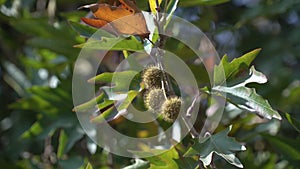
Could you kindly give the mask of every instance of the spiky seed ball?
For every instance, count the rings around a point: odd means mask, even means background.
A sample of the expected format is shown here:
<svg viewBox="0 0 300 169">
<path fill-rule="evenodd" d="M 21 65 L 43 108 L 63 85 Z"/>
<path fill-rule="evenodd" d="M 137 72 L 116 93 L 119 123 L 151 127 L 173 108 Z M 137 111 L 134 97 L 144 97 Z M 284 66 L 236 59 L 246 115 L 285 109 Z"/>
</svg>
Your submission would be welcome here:
<svg viewBox="0 0 300 169">
<path fill-rule="evenodd" d="M 177 117 L 180 111 L 180 110 L 182 103 L 182 102 L 181 98 L 175 97 L 170 97 L 172 98 L 168 98 L 162 105 L 162 116 L 165 121 L 171 122 L 175 121 L 175 120 Z"/>
<path fill-rule="evenodd" d="M 161 107 L 165 100 L 164 91 L 161 89 L 152 89 L 148 91 L 145 96 L 145 104 L 146 108 L 151 109 L 149 110 L 160 111 L 161 109 Z"/>
<path fill-rule="evenodd" d="M 142 77 L 143 83 L 144 81 L 145 87 L 146 89 L 157 88 L 162 88 L 161 81 L 161 79 L 163 75 L 163 71 L 156 66 L 151 66 L 147 68 L 146 68 L 143 73 Z"/>
</svg>

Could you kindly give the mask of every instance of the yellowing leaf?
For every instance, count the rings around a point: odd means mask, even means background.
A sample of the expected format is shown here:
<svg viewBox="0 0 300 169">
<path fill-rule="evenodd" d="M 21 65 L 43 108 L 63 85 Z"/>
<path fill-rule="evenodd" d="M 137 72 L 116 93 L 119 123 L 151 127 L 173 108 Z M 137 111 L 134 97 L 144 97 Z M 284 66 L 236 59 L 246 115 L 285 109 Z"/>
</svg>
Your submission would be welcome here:
<svg viewBox="0 0 300 169">
<path fill-rule="evenodd" d="M 156 0 L 148 0 L 150 8 L 152 13 L 156 13 L 157 9 L 156 11 L 157 7 Z M 158 0 L 159 4 L 157 5 L 160 5 L 162 1 L 163 0 Z"/>
</svg>

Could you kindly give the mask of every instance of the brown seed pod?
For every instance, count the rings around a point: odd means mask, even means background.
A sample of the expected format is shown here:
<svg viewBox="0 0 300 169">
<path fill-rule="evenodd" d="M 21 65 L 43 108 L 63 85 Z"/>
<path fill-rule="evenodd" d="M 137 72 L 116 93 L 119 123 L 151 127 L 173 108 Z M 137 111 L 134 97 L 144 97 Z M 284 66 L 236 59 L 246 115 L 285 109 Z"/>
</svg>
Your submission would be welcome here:
<svg viewBox="0 0 300 169">
<path fill-rule="evenodd" d="M 160 111 L 163 103 L 164 103 L 165 99 L 164 91 L 161 89 L 153 89 L 149 90 L 145 95 L 145 98 L 144 99 L 146 108 L 150 109 L 148 110 Z"/>
<path fill-rule="evenodd" d="M 177 97 L 170 97 L 172 98 L 168 98 L 162 105 L 162 116 L 164 120 L 170 122 L 174 122 L 179 114 L 182 103 L 182 102 L 181 98 Z"/>
<path fill-rule="evenodd" d="M 156 66 L 151 66 L 147 68 L 146 68 L 143 73 L 142 75 L 142 79 L 144 83 L 146 89 L 157 88 L 162 88 L 161 80 L 163 75 L 163 71 Z"/>
</svg>

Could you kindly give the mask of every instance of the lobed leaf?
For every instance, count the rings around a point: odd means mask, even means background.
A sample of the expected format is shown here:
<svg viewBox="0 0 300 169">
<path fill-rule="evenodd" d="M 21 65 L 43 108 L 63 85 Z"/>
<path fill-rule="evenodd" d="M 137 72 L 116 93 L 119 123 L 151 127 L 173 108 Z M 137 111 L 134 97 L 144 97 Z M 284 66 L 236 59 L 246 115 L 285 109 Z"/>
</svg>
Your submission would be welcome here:
<svg viewBox="0 0 300 169">
<path fill-rule="evenodd" d="M 242 145 L 238 143 L 237 143 L 235 139 L 227 136 L 227 134 L 231 131 L 232 127 L 232 125 L 225 130 L 219 133 L 203 138 L 195 138 L 194 141 L 195 142 L 188 150 L 184 155 L 184 157 L 192 156 L 196 155 L 200 155 L 200 160 L 205 164 L 203 165 L 208 166 L 211 162 L 213 153 L 215 153 L 225 159 L 227 162 L 240 168 L 243 168 L 243 166 L 233 152 L 238 151 L 243 151 L 247 149 Z"/>
<path fill-rule="evenodd" d="M 281 120 L 281 117 L 279 113 L 271 107 L 267 100 L 263 99 L 260 95 L 257 94 L 255 89 L 251 88 L 245 87 L 246 84 L 251 83 L 265 83 L 267 80 L 265 76 L 262 73 L 258 72 L 252 67 L 250 70 L 250 76 L 248 79 L 241 83 L 231 87 L 220 86 L 216 86 L 211 89 L 215 92 L 217 92 L 229 94 L 228 96 L 230 100 L 238 99 L 234 104 L 238 107 L 257 114 L 268 119 L 276 118 L 277 119 Z"/>
</svg>

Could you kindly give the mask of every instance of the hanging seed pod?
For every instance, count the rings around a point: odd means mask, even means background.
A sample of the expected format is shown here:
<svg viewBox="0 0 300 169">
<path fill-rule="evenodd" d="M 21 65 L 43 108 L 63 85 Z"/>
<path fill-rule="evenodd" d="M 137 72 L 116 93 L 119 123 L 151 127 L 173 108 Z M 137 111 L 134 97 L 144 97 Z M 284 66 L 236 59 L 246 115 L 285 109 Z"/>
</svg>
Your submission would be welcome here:
<svg viewBox="0 0 300 169">
<path fill-rule="evenodd" d="M 148 110 L 153 110 L 157 112 L 161 110 L 162 104 L 163 104 L 165 100 L 164 91 L 161 89 L 153 89 L 149 90 L 145 95 L 145 98 L 144 99 L 146 108 L 150 109 Z"/>
<path fill-rule="evenodd" d="M 174 122 L 178 115 L 179 114 L 182 103 L 182 102 L 181 98 L 175 97 L 170 97 L 172 98 L 168 98 L 162 105 L 162 116 L 164 120 L 170 122 Z"/>
<path fill-rule="evenodd" d="M 163 71 L 156 66 L 151 66 L 147 68 L 146 68 L 143 73 L 142 78 L 143 81 L 146 89 L 157 88 L 162 88 L 161 80 L 163 75 Z"/>
</svg>

